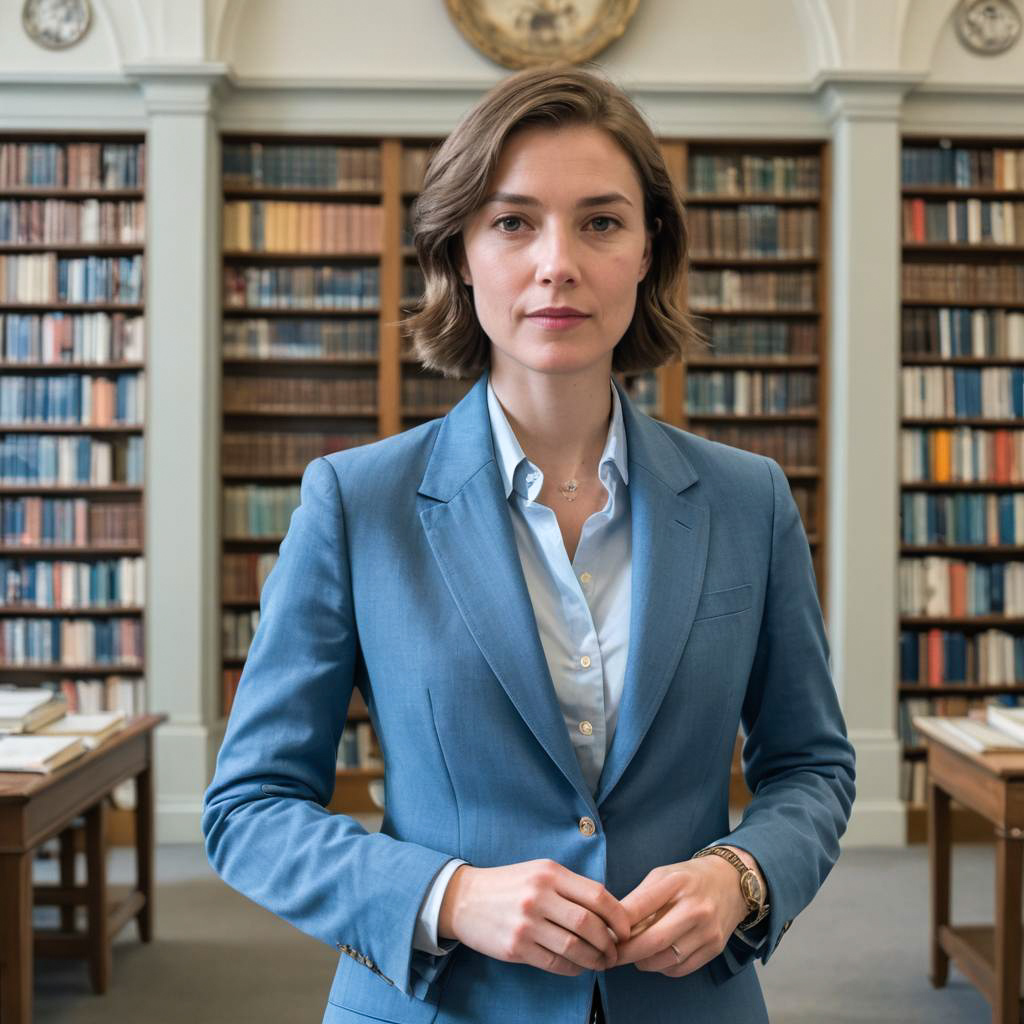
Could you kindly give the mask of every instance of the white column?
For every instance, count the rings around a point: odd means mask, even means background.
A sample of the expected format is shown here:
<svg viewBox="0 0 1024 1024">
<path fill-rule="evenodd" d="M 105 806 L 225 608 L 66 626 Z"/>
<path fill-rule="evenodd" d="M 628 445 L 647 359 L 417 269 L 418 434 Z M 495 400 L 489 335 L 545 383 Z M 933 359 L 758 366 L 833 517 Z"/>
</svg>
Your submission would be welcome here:
<svg viewBox="0 0 1024 1024">
<path fill-rule="evenodd" d="M 143 65 L 125 69 L 140 81 L 147 112 L 147 221 L 146 310 L 148 334 L 145 526 L 147 545 L 146 659 L 149 709 L 168 713 L 170 719 L 157 731 L 155 750 L 157 842 L 201 842 L 199 823 L 202 795 L 210 779 L 221 736 L 219 643 L 220 427 L 220 155 L 215 120 L 215 91 L 226 70 L 218 65 L 176 67 Z"/>
<path fill-rule="evenodd" d="M 905 810 L 899 795 L 900 747 L 897 734 L 899 498 L 901 205 L 900 200 L 900 108 L 905 82 L 832 82 L 824 85 L 822 98 L 832 137 L 832 187 L 829 402 L 828 607 L 833 670 L 849 732 L 857 754 L 857 794 L 844 845 L 902 845 L 905 841 Z"/>
</svg>

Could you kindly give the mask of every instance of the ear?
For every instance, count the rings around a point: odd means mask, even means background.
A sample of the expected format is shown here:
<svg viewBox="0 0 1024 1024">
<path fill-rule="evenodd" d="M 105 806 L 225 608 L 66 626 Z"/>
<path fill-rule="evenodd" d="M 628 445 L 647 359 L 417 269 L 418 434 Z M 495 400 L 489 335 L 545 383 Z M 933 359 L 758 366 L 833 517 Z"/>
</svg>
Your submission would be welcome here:
<svg viewBox="0 0 1024 1024">
<path fill-rule="evenodd" d="M 653 236 L 660 231 L 662 222 L 659 218 L 655 218 L 655 226 L 653 232 L 649 230 L 646 233 L 646 241 L 638 280 L 642 280 L 646 275 L 650 268 L 653 256 Z"/>
<path fill-rule="evenodd" d="M 468 287 L 472 287 L 472 279 L 465 253 L 464 244 L 460 236 L 458 247 L 458 253 L 456 259 L 456 265 L 457 271 L 464 285 Z"/>
</svg>

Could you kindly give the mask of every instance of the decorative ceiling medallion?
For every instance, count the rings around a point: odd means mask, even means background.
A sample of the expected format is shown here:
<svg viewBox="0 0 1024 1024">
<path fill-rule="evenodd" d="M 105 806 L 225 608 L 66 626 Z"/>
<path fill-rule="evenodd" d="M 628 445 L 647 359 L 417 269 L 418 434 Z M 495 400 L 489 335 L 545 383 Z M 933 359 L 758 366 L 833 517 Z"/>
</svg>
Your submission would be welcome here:
<svg viewBox="0 0 1024 1024">
<path fill-rule="evenodd" d="M 34 42 L 49 49 L 64 49 L 77 43 L 86 33 L 91 22 L 91 8 L 88 0 L 25 0 L 22 12 L 23 29 Z"/>
<path fill-rule="evenodd" d="M 972 52 L 983 55 L 995 55 L 1006 51 L 1016 43 L 1021 34 L 1022 23 L 1020 13 L 1012 0 L 962 0 L 953 15 L 956 32 L 962 44 Z"/>
<path fill-rule="evenodd" d="M 445 0 L 449 13 L 459 30 L 474 47 L 503 66 L 512 69 L 546 65 L 559 61 L 582 63 L 599 53 L 624 32 L 637 7 L 639 0 Z"/>
</svg>

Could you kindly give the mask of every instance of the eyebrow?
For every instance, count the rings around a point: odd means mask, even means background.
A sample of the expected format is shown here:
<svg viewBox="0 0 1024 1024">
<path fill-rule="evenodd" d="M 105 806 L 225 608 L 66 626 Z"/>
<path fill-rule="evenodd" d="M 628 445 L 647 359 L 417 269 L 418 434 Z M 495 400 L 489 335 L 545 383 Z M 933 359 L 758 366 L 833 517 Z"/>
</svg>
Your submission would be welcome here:
<svg viewBox="0 0 1024 1024">
<path fill-rule="evenodd" d="M 484 198 L 483 205 L 488 205 L 492 203 L 505 203 L 524 206 L 539 206 L 543 205 L 537 198 L 520 194 L 497 191 Z M 618 202 L 623 202 L 629 205 L 633 205 L 627 197 L 617 192 L 611 192 L 605 194 L 583 198 L 578 201 L 576 205 L 582 208 L 607 205 Z"/>
</svg>

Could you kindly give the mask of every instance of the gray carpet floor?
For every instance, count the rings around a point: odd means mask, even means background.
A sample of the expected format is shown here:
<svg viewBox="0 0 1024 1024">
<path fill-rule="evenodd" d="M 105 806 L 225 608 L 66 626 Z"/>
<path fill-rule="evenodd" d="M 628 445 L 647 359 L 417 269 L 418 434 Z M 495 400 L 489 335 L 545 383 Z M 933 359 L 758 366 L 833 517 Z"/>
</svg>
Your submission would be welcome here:
<svg viewBox="0 0 1024 1024">
<path fill-rule="evenodd" d="M 319 1024 L 338 954 L 235 893 L 211 871 L 201 845 L 174 845 L 157 849 L 155 941 L 142 946 L 131 923 L 114 942 L 112 984 L 104 997 L 91 994 L 86 964 L 77 961 L 37 960 L 34 977 L 36 1024 L 84 1024 L 188 1022 L 192 1024 Z M 928 980 L 927 850 L 917 846 L 899 850 L 863 849 L 846 851 L 812 904 L 796 920 L 767 967 L 757 966 L 773 1024 L 846 1024 L 850 1022 L 915 1022 L 971 1024 L 990 1021 L 989 1004 L 954 967 L 947 988 L 934 990 Z M 960 845 L 954 850 L 953 923 L 991 922 L 993 910 L 993 859 L 991 846 Z M 130 851 L 113 850 L 109 862 L 110 882 L 130 882 L 134 877 Z M 56 864 L 40 860 L 34 870 L 39 882 L 56 879 Z M 40 908 L 35 911 L 38 926 L 55 926 L 55 908 Z M 367 828 L 378 828 L 380 818 L 366 820 Z"/>
</svg>

